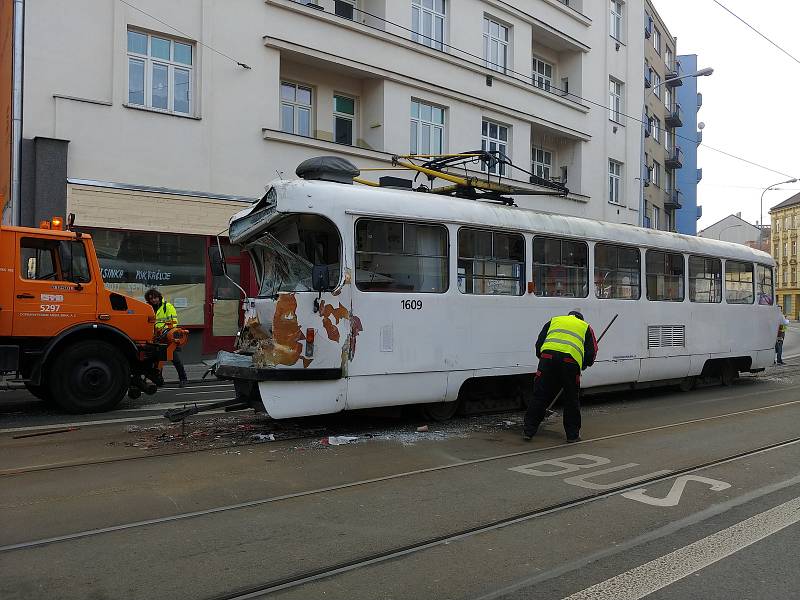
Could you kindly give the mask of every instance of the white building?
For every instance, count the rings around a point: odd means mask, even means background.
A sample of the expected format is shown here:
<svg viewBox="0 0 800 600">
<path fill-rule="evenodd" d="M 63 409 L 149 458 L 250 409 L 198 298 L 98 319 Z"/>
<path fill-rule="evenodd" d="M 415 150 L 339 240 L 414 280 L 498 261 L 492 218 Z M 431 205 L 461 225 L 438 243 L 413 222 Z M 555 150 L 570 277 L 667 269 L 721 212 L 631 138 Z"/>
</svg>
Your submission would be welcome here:
<svg viewBox="0 0 800 600">
<path fill-rule="evenodd" d="M 762 235 L 761 228 L 746 221 L 741 218 L 741 212 L 728 216 L 698 232 L 697 236 L 713 239 L 721 240 L 755 247 L 759 247 L 759 240 Z"/>
<path fill-rule="evenodd" d="M 54 213 L 76 212 L 78 223 L 94 232 L 110 282 L 136 294 L 157 283 L 176 301 L 184 323 L 202 328 L 203 353 L 230 343 L 235 313 L 214 314 L 213 298 L 236 293 L 208 274 L 204 249 L 244 201 L 262 195 L 265 183 L 278 176 L 290 179 L 301 160 L 317 155 L 342 155 L 361 168 L 389 168 L 392 154 L 466 151 L 488 146 L 506 151 L 515 165 L 545 177 L 567 182 L 569 197 L 521 197 L 517 203 L 546 211 L 635 224 L 639 219 L 642 124 L 624 115 L 641 116 L 643 103 L 644 9 L 642 1 L 558 0 L 505 1 L 501 0 L 320 0 L 316 5 L 288 0 L 107 0 L 39 0 L 25 3 L 21 222 L 31 224 Z M 516 168 L 503 175 L 520 185 L 530 185 L 528 173 Z M 242 284 L 248 285 L 249 269 L 241 258 Z M 366 178 L 404 173 L 367 171 Z"/>
</svg>

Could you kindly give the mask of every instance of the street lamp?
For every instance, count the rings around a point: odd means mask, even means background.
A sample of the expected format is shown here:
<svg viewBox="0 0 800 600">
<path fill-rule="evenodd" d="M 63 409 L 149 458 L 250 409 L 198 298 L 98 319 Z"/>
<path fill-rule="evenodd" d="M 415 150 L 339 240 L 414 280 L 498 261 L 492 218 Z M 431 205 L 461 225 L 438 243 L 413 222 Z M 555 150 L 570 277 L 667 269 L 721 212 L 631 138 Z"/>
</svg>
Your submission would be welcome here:
<svg viewBox="0 0 800 600">
<path fill-rule="evenodd" d="M 761 195 L 760 204 L 760 224 L 759 247 L 763 246 L 763 232 L 764 228 L 763 219 L 763 199 L 766 192 L 773 188 L 780 185 L 792 183 L 796 183 L 799 179 L 794 178 L 773 184 L 764 189 Z"/>
<path fill-rule="evenodd" d="M 733 228 L 742 227 L 745 225 L 741 224 L 736 224 L 734 225 L 730 225 L 723 228 L 722 229 L 719 233 L 717 239 L 721 241 L 721 234 L 729 229 Z"/>
<path fill-rule="evenodd" d="M 645 217 L 644 212 L 644 175 L 643 170 L 645 149 L 645 134 L 647 123 L 647 102 L 652 94 L 654 94 L 656 89 L 667 84 L 667 83 L 690 78 L 709 76 L 713 74 L 714 69 L 709 67 L 687 74 L 666 80 L 652 87 L 649 92 L 645 94 L 643 106 L 642 122 L 640 164 L 640 226 L 643 226 Z"/>
</svg>

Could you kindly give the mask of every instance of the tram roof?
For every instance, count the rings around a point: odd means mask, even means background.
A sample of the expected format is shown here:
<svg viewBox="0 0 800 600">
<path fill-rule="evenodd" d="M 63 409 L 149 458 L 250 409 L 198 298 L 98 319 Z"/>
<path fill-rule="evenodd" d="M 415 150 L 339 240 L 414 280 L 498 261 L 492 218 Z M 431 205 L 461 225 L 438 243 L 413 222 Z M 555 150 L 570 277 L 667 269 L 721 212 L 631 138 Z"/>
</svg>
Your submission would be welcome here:
<svg viewBox="0 0 800 600">
<path fill-rule="evenodd" d="M 277 200 L 277 213 L 316 213 L 333 216 L 339 213 L 459 224 L 492 229 L 496 228 L 544 235 L 563 236 L 577 239 L 617 243 L 714 256 L 773 265 L 774 261 L 770 254 L 740 244 L 578 217 L 547 213 L 528 208 L 510 207 L 495 203 L 402 190 L 336 183 L 323 181 L 287 180 L 275 180 L 267 188 L 274 190 Z M 233 216 L 231 223 L 266 205 L 266 194 L 260 201 Z M 324 204 L 315 202 L 318 197 Z"/>
</svg>

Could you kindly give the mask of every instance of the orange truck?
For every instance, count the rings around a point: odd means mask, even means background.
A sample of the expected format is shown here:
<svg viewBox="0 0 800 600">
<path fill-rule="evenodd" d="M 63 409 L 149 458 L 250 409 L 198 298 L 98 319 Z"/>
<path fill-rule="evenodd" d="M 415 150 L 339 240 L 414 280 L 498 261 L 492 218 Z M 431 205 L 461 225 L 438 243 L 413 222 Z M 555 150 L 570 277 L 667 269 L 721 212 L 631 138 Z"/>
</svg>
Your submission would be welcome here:
<svg viewBox="0 0 800 600">
<path fill-rule="evenodd" d="M 112 409 L 127 395 L 132 398 L 155 393 L 163 361 L 171 360 L 174 349 L 186 343 L 187 333 L 181 329 L 169 329 L 157 337 L 153 309 L 146 303 L 105 289 L 91 236 L 72 230 L 73 215 L 65 229 L 62 218 L 43 221 L 38 228 L 0 226 L 0 375 L 22 383 L 35 396 L 54 403 L 69 413 L 99 412 Z"/>
</svg>

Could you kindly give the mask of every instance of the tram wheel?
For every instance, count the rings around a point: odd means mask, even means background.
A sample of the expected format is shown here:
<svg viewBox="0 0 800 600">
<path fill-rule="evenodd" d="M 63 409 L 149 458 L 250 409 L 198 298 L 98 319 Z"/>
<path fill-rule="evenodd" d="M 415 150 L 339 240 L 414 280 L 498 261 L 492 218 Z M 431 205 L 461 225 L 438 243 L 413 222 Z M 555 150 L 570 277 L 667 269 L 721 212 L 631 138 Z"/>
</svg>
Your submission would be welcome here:
<svg viewBox="0 0 800 600">
<path fill-rule="evenodd" d="M 457 400 L 456 401 L 446 402 L 437 402 L 425 404 L 420 407 L 421 413 L 424 419 L 436 422 L 442 422 L 450 420 L 458 412 L 461 403 Z"/>
</svg>

